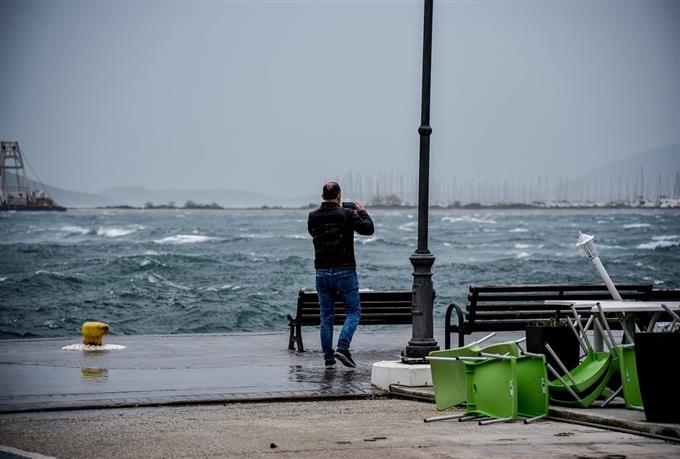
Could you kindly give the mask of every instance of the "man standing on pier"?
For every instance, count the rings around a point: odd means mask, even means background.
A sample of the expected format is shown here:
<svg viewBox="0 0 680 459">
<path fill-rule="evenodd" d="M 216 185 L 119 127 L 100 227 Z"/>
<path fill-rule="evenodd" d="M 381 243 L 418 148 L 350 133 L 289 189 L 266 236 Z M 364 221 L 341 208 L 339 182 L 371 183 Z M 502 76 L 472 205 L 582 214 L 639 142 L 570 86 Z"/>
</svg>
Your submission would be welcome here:
<svg viewBox="0 0 680 459">
<path fill-rule="evenodd" d="M 355 367 L 349 348 L 352 338 L 360 319 L 360 308 L 359 289 L 354 252 L 354 232 L 363 235 L 373 235 L 374 225 L 362 202 L 341 204 L 341 189 L 337 182 L 328 182 L 323 186 L 322 197 L 323 201 L 321 207 L 309 213 L 308 222 L 308 230 L 313 239 L 315 254 L 316 284 L 320 305 L 320 336 L 326 367 L 333 367 L 336 359 L 346 366 Z M 335 318 L 335 301 L 338 297 L 344 301 L 346 317 L 337 344 L 337 351 L 333 351 L 333 329 Z"/>
</svg>

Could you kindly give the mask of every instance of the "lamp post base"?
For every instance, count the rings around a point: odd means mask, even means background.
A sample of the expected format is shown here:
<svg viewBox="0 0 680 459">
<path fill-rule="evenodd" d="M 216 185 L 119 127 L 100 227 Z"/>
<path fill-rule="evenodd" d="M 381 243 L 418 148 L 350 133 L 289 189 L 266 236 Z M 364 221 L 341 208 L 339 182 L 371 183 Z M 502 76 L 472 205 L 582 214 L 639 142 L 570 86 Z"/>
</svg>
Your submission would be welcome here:
<svg viewBox="0 0 680 459">
<path fill-rule="evenodd" d="M 435 258 L 428 250 L 417 252 L 409 258 L 414 268 L 413 297 L 412 313 L 413 317 L 412 336 L 404 352 L 405 362 L 427 357 L 431 351 L 440 349 L 433 337 L 433 311 L 434 293 L 432 283 L 432 268 Z"/>
<path fill-rule="evenodd" d="M 424 359 L 433 351 L 439 350 L 440 348 L 437 344 L 436 340 L 432 339 L 426 340 L 417 340 L 411 339 L 405 349 L 403 361 L 410 363 L 417 363 L 413 360 Z"/>
</svg>

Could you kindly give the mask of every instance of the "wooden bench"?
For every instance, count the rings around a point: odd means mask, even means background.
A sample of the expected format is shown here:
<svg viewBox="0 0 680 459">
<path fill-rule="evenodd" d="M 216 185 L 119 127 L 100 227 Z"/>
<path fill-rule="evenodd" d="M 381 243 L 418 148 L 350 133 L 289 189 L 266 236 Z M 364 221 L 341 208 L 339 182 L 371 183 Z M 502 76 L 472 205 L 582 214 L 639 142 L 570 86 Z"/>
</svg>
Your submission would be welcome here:
<svg viewBox="0 0 680 459">
<path fill-rule="evenodd" d="M 412 290 L 406 291 L 360 291 L 361 316 L 360 325 L 407 324 L 412 324 Z M 289 344 L 288 348 L 295 351 L 295 344 L 299 352 L 305 352 L 300 328 L 305 325 L 320 325 L 320 306 L 317 292 L 313 290 L 300 290 L 298 296 L 296 317 L 288 316 L 290 331 Z M 336 300 L 335 309 L 335 325 L 343 324 L 345 317 L 344 302 Z"/>
<path fill-rule="evenodd" d="M 544 305 L 545 300 L 579 300 L 612 299 L 604 284 L 528 284 L 526 285 L 473 285 L 469 286 L 468 302 L 465 310 L 454 302 L 447 307 L 445 319 L 445 348 L 450 348 L 451 333 L 458 332 L 459 346 L 464 346 L 464 336 L 479 331 L 519 331 L 534 323 L 554 317 L 557 319 L 571 313 L 569 306 Z M 660 292 L 652 293 L 653 284 L 615 284 L 623 299 L 637 300 L 670 299 L 680 291 L 672 291 L 671 297 L 659 298 Z M 455 310 L 458 324 L 451 324 L 451 316 Z M 587 320 L 591 313 L 585 310 L 581 315 L 583 320 Z M 612 320 L 611 326 L 615 327 L 619 324 Z"/>
</svg>

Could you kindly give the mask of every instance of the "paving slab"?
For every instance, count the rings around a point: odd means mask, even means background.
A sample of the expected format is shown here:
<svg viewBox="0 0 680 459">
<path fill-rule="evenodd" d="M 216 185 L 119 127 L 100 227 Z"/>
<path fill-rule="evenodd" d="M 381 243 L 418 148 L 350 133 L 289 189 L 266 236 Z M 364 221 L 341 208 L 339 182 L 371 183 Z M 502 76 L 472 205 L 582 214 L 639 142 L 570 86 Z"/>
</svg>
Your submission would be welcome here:
<svg viewBox="0 0 680 459">
<path fill-rule="evenodd" d="M 150 407 L 9 414 L 0 416 L 0 445 L 56 457 L 81 458 L 104 457 L 143 458 L 192 457 L 244 457 L 327 458 L 336 457 L 359 458 L 520 458 L 667 458 L 680 456 L 680 445 L 649 438 L 577 425 L 548 421 L 527 425 L 517 422 L 480 426 L 472 422 L 447 421 L 424 423 L 422 418 L 433 415 L 433 405 L 407 400 L 363 399 L 323 401 L 268 403 L 249 403 Z"/>
</svg>

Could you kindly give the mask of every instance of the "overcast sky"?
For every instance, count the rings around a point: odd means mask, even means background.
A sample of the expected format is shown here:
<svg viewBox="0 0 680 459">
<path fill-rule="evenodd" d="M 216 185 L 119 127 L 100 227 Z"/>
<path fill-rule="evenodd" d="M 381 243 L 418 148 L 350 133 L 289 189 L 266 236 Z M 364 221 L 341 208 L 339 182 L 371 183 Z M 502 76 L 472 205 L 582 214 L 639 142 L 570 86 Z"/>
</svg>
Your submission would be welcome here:
<svg viewBox="0 0 680 459">
<path fill-rule="evenodd" d="M 96 191 L 118 185 L 142 185 L 152 188 L 229 188 L 292 196 L 316 194 L 323 179 L 353 172 L 376 173 L 392 170 L 405 173 L 417 169 L 422 47 L 422 2 L 153 2 L 1 1 L 0 12 L 0 137 L 18 141 L 45 183 L 81 191 Z M 432 174 L 516 178 L 526 175 L 575 175 L 601 163 L 680 141 L 680 1 L 576 2 L 434 2 L 432 108 Z"/>
</svg>

